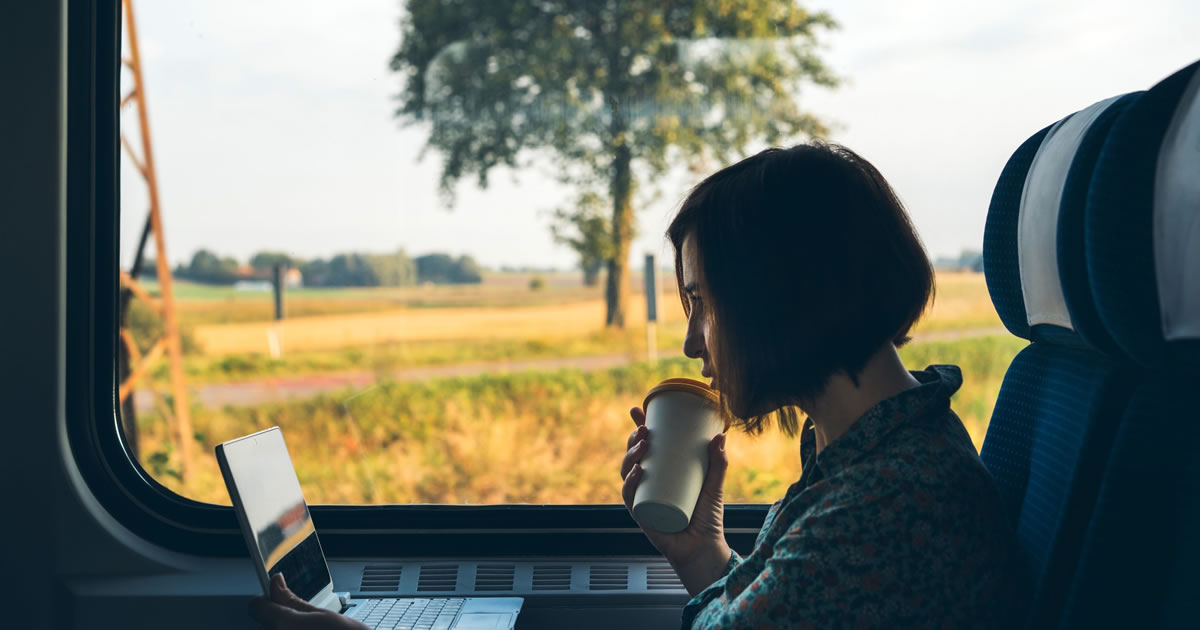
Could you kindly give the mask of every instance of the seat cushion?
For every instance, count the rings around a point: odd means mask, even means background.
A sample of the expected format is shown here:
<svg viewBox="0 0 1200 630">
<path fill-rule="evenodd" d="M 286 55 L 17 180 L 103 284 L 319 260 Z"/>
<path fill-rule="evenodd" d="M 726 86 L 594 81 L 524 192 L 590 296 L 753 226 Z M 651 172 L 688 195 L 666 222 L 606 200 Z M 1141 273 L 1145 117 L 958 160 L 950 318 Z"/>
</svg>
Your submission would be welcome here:
<svg viewBox="0 0 1200 630">
<path fill-rule="evenodd" d="M 1195 403 L 1186 403 L 1180 393 L 1194 390 L 1195 380 L 1179 372 L 1149 376 L 1146 384 L 1134 393 L 1117 434 L 1084 543 L 1064 618 L 1064 628 L 1134 627 L 1143 628 L 1200 627 L 1200 572 L 1195 567 L 1200 554 L 1200 460 L 1194 453 L 1200 439 L 1200 422 L 1196 422 Z"/>
<path fill-rule="evenodd" d="M 1064 584 L 1074 571 L 1074 562 L 1095 495 L 1099 475 L 1133 383 L 1130 372 L 1119 364 L 1090 350 L 1034 343 L 1018 354 L 1007 371 L 980 456 L 994 477 L 1002 499 L 1013 518 L 1035 596 L 1034 615 L 1055 615 L 1065 596 Z"/>
</svg>

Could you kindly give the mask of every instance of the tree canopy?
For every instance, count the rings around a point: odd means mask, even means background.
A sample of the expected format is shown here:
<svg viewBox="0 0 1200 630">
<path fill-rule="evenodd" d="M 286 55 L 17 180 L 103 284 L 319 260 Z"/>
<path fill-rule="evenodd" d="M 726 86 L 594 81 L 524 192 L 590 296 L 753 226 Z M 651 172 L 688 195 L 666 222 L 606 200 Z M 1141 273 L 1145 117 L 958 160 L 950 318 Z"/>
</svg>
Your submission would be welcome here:
<svg viewBox="0 0 1200 630">
<path fill-rule="evenodd" d="M 440 253 L 434 253 L 416 257 L 415 263 L 418 280 L 423 283 L 428 282 L 440 284 L 477 284 L 482 282 L 482 274 L 479 266 L 474 259 L 469 256 L 462 256 L 457 259 L 449 255 Z"/>
<path fill-rule="evenodd" d="M 604 265 L 611 257 L 612 244 L 609 214 L 604 207 L 607 199 L 593 191 L 585 191 L 578 196 L 573 206 L 557 209 L 554 214 L 554 220 L 551 225 L 551 233 L 556 242 L 570 247 L 579 257 L 579 265 L 584 274 L 584 286 L 595 286 L 598 282 L 599 274 Z"/>
<path fill-rule="evenodd" d="M 249 264 L 253 269 L 260 270 L 272 270 L 276 265 L 280 265 L 286 268 L 298 266 L 299 260 L 284 252 L 274 251 L 261 251 L 254 254 L 250 259 Z"/>
<path fill-rule="evenodd" d="M 806 83 L 832 87 L 839 81 L 818 56 L 818 34 L 836 26 L 829 14 L 808 11 L 792 0 L 514 0 L 502 2 L 463 2 L 459 0 L 408 0 L 399 47 L 390 64 L 405 82 L 397 114 L 405 122 L 429 124 L 427 147 L 442 155 L 441 190 L 452 205 L 454 188 L 463 177 L 472 176 L 485 188 L 495 167 L 519 169 L 539 157 L 550 158 L 558 178 L 585 195 L 597 195 L 609 206 L 606 291 L 608 325 L 623 326 L 630 242 L 634 235 L 632 198 L 639 181 L 647 181 L 677 163 L 728 162 L 758 139 L 772 144 L 827 133 L 825 124 L 799 107 L 797 99 Z M 560 213 L 560 232 L 595 227 L 586 223 L 596 210 L 584 204 Z"/>
<path fill-rule="evenodd" d="M 389 254 L 344 253 L 333 256 L 329 259 L 315 259 L 299 265 L 305 286 L 322 287 L 351 287 L 402 286 L 415 284 L 417 279 L 415 264 L 403 249 Z"/>
<path fill-rule="evenodd" d="M 195 252 L 187 265 L 178 265 L 173 273 L 180 278 L 200 283 L 213 284 L 230 284 L 238 279 L 238 262 L 231 257 L 222 257 L 206 249 L 200 249 Z"/>
<path fill-rule="evenodd" d="M 346 252 L 333 255 L 327 259 L 315 258 L 307 261 L 282 252 L 261 251 L 251 256 L 249 264 L 251 270 L 246 270 L 232 257 L 219 255 L 207 249 L 199 249 L 193 255 L 189 263 L 177 266 L 174 273 L 181 279 L 210 284 L 232 284 L 240 280 L 268 278 L 267 272 L 277 264 L 299 269 L 306 287 L 385 287 L 408 286 L 426 282 L 438 284 L 470 284 L 483 282 L 482 269 L 470 255 L 455 257 L 445 253 L 432 253 L 412 258 L 402 248 L 389 253 Z M 147 268 L 153 269 L 152 259 Z"/>
</svg>

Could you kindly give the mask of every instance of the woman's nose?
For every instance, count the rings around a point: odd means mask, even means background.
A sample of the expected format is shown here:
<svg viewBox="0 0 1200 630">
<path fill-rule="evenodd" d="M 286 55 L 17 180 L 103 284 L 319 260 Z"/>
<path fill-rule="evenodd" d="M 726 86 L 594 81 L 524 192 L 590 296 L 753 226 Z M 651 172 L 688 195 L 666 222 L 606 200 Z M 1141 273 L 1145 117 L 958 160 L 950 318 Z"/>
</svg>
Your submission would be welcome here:
<svg viewBox="0 0 1200 630">
<path fill-rule="evenodd" d="M 683 347 L 683 351 L 686 356 L 694 359 L 703 357 L 706 350 L 703 335 L 700 331 L 696 330 L 690 325 L 684 340 Z"/>
</svg>

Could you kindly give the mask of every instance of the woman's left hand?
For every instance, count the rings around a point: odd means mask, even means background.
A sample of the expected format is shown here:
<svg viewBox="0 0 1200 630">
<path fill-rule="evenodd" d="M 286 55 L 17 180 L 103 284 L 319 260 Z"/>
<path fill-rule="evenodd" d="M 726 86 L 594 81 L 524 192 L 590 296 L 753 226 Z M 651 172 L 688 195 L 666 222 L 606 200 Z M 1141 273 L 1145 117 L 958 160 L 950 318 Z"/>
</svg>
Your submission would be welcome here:
<svg viewBox="0 0 1200 630">
<path fill-rule="evenodd" d="M 288 589 L 281 573 L 272 576 L 270 587 L 271 598 L 258 597 L 251 601 L 249 613 L 264 628 L 271 630 L 367 630 L 367 626 L 358 621 L 331 611 L 316 607 L 304 601 Z"/>
</svg>

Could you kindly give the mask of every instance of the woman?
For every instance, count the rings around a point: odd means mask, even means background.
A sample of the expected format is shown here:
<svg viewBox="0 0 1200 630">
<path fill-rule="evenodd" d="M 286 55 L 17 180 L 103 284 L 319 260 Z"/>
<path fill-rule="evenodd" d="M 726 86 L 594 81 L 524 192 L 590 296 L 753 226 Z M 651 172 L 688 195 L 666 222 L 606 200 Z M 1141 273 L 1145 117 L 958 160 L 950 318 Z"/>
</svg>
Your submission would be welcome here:
<svg viewBox="0 0 1200 630">
<path fill-rule="evenodd" d="M 702 372 L 720 392 L 724 411 L 745 431 L 758 434 L 772 421 L 799 438 L 803 475 L 769 511 L 752 554 L 741 559 L 724 540 L 722 490 L 727 464 L 724 435 L 711 441 L 709 471 L 688 529 L 675 534 L 642 528 L 693 596 L 683 611 L 683 629 L 810 628 L 1011 627 L 1023 613 L 1024 591 L 1012 532 L 993 483 L 948 401 L 962 381 L 958 368 L 943 365 L 908 373 L 896 353 L 932 295 L 933 270 L 898 199 L 875 167 L 844 147 L 817 143 L 765 151 L 712 175 L 693 190 L 667 232 L 676 252 L 676 270 L 688 323 L 684 354 L 702 360 Z M 268 628 L 363 628 L 358 622 L 307 606 L 275 578 L 271 599 L 256 599 L 251 613 Z M 623 500 L 630 511 L 650 438 L 642 409 L 630 410 L 635 426 L 621 467 Z"/>
<path fill-rule="evenodd" d="M 907 372 L 896 353 L 931 298 L 933 274 L 926 255 L 897 197 L 875 167 L 843 146 L 814 143 L 783 150 L 769 149 L 712 175 L 692 191 L 668 230 L 688 324 L 684 354 L 702 361 L 702 372 L 720 392 L 723 409 L 743 431 L 757 434 L 774 421 L 789 435 L 800 434 L 801 478 L 770 508 L 752 554 L 742 559 L 725 542 L 722 526 L 722 489 L 727 463 L 724 435 L 712 440 L 708 475 L 688 529 L 674 534 L 642 529 L 668 560 L 693 598 L 684 608 L 682 628 L 806 628 L 1011 627 L 1023 611 L 1023 589 L 1010 519 L 1003 513 L 994 484 L 948 401 L 961 384 L 960 370 L 948 365 Z M 624 502 L 630 511 L 650 438 L 642 409 L 630 410 L 635 426 L 621 468 Z"/>
</svg>

